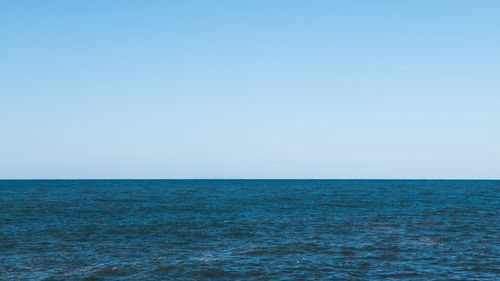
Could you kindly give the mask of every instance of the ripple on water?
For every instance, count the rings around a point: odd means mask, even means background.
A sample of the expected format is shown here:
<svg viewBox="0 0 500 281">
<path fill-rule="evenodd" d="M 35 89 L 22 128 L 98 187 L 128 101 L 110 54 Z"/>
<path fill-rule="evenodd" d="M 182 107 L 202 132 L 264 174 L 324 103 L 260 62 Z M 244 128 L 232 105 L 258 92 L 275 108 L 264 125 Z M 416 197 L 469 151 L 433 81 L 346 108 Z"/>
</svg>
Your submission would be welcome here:
<svg viewBox="0 0 500 281">
<path fill-rule="evenodd" d="M 499 181 L 267 181 L 0 181 L 0 206 L 4 207 L 0 215 L 0 281 L 35 280 L 296 280 L 495 280 L 499 277 L 500 227 L 497 219 L 500 215 Z"/>
</svg>

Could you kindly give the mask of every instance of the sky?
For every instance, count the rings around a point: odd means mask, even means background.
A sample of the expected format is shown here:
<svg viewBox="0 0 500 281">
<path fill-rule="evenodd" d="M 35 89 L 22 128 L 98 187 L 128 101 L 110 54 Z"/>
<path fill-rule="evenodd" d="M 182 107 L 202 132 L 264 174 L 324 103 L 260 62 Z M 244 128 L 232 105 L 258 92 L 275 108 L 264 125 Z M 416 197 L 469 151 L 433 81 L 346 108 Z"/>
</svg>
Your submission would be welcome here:
<svg viewBox="0 0 500 281">
<path fill-rule="evenodd" d="M 280 0 L 118 1 L 100 0 L 72 1 L 0 0 L 0 178 L 311 178 L 402 178 L 425 179 L 437 178 L 500 179 L 500 0 L 430 0 L 388 1 L 356 0 L 304 1 Z"/>
</svg>

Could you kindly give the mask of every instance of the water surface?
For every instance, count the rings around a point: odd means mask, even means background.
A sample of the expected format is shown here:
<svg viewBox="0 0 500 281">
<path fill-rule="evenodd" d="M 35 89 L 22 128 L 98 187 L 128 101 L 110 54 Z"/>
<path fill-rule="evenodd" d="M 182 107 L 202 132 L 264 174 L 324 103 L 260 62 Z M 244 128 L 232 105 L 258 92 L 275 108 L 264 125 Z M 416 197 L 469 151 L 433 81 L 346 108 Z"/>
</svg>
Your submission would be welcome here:
<svg viewBox="0 0 500 281">
<path fill-rule="evenodd" d="M 0 280 L 494 280 L 500 277 L 500 197 L 500 181 L 418 181 L 344 180 L 136 180 L 99 181 L 0 181 Z"/>
</svg>

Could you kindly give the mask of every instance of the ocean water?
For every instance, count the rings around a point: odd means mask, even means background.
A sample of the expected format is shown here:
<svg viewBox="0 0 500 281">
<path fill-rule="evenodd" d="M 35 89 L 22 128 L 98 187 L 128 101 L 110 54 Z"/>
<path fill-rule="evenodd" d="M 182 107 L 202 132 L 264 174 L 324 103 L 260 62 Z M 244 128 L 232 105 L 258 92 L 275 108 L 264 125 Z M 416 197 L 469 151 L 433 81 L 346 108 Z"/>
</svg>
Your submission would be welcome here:
<svg viewBox="0 0 500 281">
<path fill-rule="evenodd" d="M 59 181 L 0 181 L 0 280 L 500 280 L 500 181 L 394 181 L 372 180 L 86 180 Z"/>
</svg>

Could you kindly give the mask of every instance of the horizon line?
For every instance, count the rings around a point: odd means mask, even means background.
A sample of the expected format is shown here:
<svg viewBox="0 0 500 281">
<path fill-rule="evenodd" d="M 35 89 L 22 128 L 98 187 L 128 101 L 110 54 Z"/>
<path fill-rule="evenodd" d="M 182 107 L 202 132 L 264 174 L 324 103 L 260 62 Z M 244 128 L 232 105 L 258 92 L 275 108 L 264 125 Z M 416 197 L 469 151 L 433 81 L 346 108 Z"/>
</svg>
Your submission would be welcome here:
<svg viewBox="0 0 500 281">
<path fill-rule="evenodd" d="M 178 181 L 187 180 L 198 181 L 221 180 L 226 180 L 231 181 L 244 180 L 249 181 L 256 180 L 254 181 L 263 180 L 319 180 L 317 181 L 326 180 L 324 181 L 333 180 L 373 180 L 396 181 L 400 180 L 427 181 L 437 180 L 460 181 L 499 181 L 500 178 L 0 178 L 0 181 L 11 181 L 20 180 L 18 181 L 27 180 L 53 180 L 51 181 L 64 180 L 113 180 L 180 180 Z"/>
</svg>

